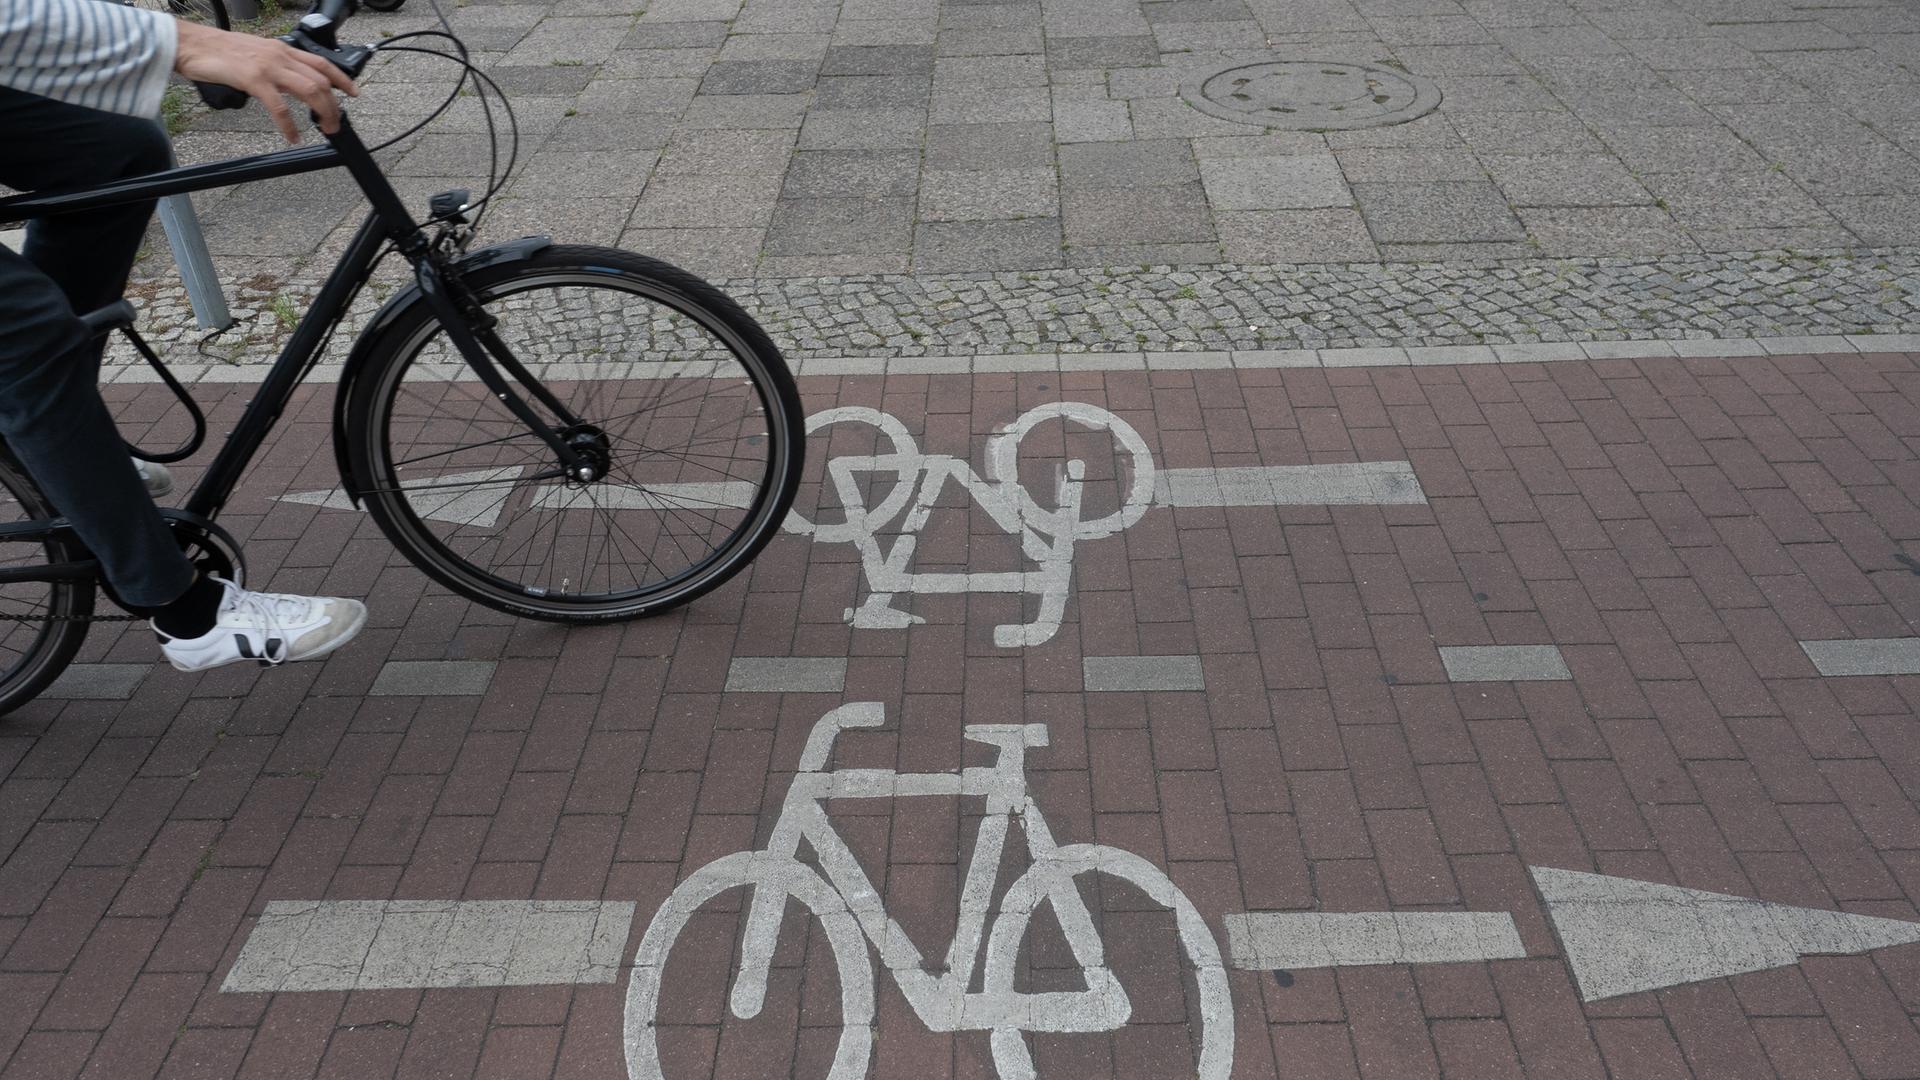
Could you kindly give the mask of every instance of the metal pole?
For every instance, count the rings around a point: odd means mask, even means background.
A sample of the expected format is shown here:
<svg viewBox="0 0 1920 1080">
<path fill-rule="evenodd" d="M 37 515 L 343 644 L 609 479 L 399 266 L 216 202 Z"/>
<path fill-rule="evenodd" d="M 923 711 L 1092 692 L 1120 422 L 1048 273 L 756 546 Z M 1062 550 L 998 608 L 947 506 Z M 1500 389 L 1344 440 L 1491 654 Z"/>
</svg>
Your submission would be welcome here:
<svg viewBox="0 0 1920 1080">
<path fill-rule="evenodd" d="M 158 212 L 200 328 L 210 330 L 220 330 L 232 325 L 233 321 L 189 196 L 177 195 L 159 199 Z"/>
</svg>

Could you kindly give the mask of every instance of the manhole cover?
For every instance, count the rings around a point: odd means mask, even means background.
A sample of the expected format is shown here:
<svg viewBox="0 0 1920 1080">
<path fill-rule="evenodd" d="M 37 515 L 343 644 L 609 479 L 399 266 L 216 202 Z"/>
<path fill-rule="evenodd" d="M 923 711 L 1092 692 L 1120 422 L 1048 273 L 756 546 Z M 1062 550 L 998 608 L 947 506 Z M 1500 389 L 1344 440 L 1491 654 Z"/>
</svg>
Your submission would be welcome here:
<svg viewBox="0 0 1920 1080">
<path fill-rule="evenodd" d="M 1209 115 L 1246 124 L 1295 130 L 1350 129 L 1405 123 L 1431 112 L 1441 101 L 1441 91 L 1433 82 L 1389 67 L 1340 61 L 1301 60 L 1240 63 L 1197 77 L 1184 86 L 1181 94 L 1190 104 Z"/>
</svg>

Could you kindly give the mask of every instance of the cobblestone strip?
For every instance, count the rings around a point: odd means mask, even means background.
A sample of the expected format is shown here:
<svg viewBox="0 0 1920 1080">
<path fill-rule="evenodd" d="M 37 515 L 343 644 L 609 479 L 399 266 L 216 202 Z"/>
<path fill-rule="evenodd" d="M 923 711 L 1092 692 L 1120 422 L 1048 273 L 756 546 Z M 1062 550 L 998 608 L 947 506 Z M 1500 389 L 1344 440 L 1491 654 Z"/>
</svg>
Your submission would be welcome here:
<svg viewBox="0 0 1920 1080">
<path fill-rule="evenodd" d="M 1209 350 L 1429 346 L 1920 333 L 1920 251 L 1901 249 L 1851 253 L 1509 261 L 1476 265 L 1378 264 L 1170 267 L 926 275 L 722 279 L 718 284 L 747 308 L 791 357 L 1205 349 Z M 215 358 L 264 363 L 277 347 L 287 307 L 279 299 L 263 300 L 257 281 L 237 297 L 236 314 L 243 324 L 205 346 Z M 185 360 L 201 349 L 181 288 L 168 279 L 144 285 L 149 335 Z M 302 310 L 318 283 L 294 280 L 268 290 Z M 372 308 L 365 300 L 339 338 L 346 341 Z"/>
</svg>

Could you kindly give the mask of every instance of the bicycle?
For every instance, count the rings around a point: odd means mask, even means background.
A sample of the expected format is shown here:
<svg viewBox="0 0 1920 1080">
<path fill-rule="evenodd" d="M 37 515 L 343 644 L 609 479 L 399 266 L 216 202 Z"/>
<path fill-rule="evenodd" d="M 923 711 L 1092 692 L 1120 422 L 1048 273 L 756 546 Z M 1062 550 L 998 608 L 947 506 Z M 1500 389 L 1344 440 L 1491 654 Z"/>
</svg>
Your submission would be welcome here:
<svg viewBox="0 0 1920 1080">
<path fill-rule="evenodd" d="M 826 479 L 845 511 L 842 522 L 814 522 L 796 512 L 788 527 L 821 542 L 851 543 L 859 554 L 870 592 L 865 602 L 844 614 L 853 627 L 898 630 L 919 619 L 891 605 L 897 593 L 1023 592 L 1039 596 L 1039 609 L 1032 622 L 995 626 L 993 639 L 998 647 L 1022 647 L 1046 643 L 1059 629 L 1068 595 L 1075 543 L 1114 534 L 1135 524 L 1152 504 L 1156 469 L 1150 449 L 1132 425 L 1106 409 L 1083 402 L 1061 401 L 1034 406 L 988 440 L 984 479 L 962 458 L 921 452 L 905 426 L 893 416 L 865 406 L 838 407 L 813 414 L 806 423 L 809 436 L 837 424 L 864 424 L 877 430 L 883 444 L 879 453 L 834 456 L 826 462 Z M 909 571 L 918 538 L 949 481 L 956 483 L 978 503 L 1001 529 L 1019 539 L 1023 556 L 1037 564 L 1038 570 L 957 572 Z M 1111 435 L 1118 487 L 1112 509 L 1089 519 L 1085 514 L 1086 461 L 1071 457 L 1056 480 L 1053 507 L 1044 506 L 1019 479 L 1022 440 L 1052 419 Z M 882 474 L 892 484 L 877 504 L 868 507 L 857 474 Z M 878 534 L 897 518 L 901 519 L 891 549 L 883 549 Z"/>
<path fill-rule="evenodd" d="M 662 1078 L 658 1015 L 669 953 L 694 914 L 729 889 L 750 888 L 728 1007 L 736 1018 L 752 1019 L 764 1008 L 769 974 L 789 899 L 797 902 L 821 922 L 838 977 L 843 1015 L 829 1080 L 853 1080 L 866 1074 L 873 1044 L 874 980 L 867 949 L 871 946 L 914 1012 L 936 1032 L 987 1031 L 996 1070 L 1006 1079 L 1036 1076 L 1025 1032 L 1093 1033 L 1117 1030 L 1129 1022 L 1132 1002 L 1107 962 L 1100 931 L 1074 879 L 1096 873 L 1117 877 L 1175 916 L 1179 941 L 1197 987 L 1200 1044 L 1195 1073 L 1202 1080 L 1223 1080 L 1230 1075 L 1234 1041 L 1231 992 L 1216 940 L 1189 898 L 1155 865 L 1131 852 L 1100 844 L 1058 844 L 1026 787 L 1025 750 L 1048 745 L 1045 725 L 968 724 L 964 736 L 997 749 L 994 764 L 950 773 L 909 774 L 887 769 L 829 769 L 834 740 L 845 729 L 879 726 L 885 718 L 880 703 L 853 703 L 837 708 L 815 723 L 765 849 L 724 855 L 686 877 L 658 909 L 637 949 L 624 1010 L 629 1075 L 636 1080 Z M 880 894 L 826 814 L 824 799 L 977 796 L 987 804 L 962 880 L 959 917 L 941 974 L 931 973 L 905 929 L 887 913 Z M 1032 915 L 1044 903 L 1059 922 L 1083 990 L 1034 992 L 1015 989 L 1015 978 Z M 1018 820 L 1032 863 L 1010 886 L 989 928 L 987 918 L 1009 829 Z M 798 859 L 802 844 L 815 855 L 817 870 Z"/>
<path fill-rule="evenodd" d="M 427 218 L 415 222 L 348 119 L 323 144 L 171 170 L 96 187 L 31 193 L 0 200 L 0 224 L 337 167 L 348 169 L 372 207 L 182 508 L 163 510 L 198 566 L 238 580 L 245 572 L 239 545 L 215 519 L 381 259 L 398 251 L 414 275 L 366 324 L 346 356 L 332 409 L 333 449 L 343 488 L 410 562 L 445 587 L 488 608 L 566 624 L 638 618 L 682 605 L 730 579 L 776 534 L 799 482 L 805 435 L 795 382 L 775 344 L 739 306 L 701 279 L 656 260 L 617 249 L 557 244 L 542 235 L 469 250 L 481 215 L 513 167 L 490 171 L 485 196 L 452 190 L 433 197 Z M 0 478 L 15 518 L 0 528 L 0 714 L 33 698 L 69 664 L 94 619 L 93 609 L 100 568 L 12 456 L 0 448 Z M 358 8 L 353 0 L 321 0 L 284 40 L 358 75 L 377 51 L 412 51 L 452 59 L 464 69 L 442 112 L 472 79 L 492 125 L 491 91 L 511 124 L 511 108 L 450 31 L 415 31 L 372 46 L 339 45 L 336 30 Z M 97 332 L 122 331 L 193 418 L 192 436 L 173 451 L 129 450 L 150 461 L 182 461 L 204 442 L 207 422 L 194 400 L 132 329 L 133 309 L 123 301 L 84 317 Z M 700 483 L 723 484 L 741 494 L 725 505 L 697 497 Z M 453 41 L 459 55 L 406 44 L 435 36 Z M 213 105 L 233 97 L 201 88 Z"/>
</svg>

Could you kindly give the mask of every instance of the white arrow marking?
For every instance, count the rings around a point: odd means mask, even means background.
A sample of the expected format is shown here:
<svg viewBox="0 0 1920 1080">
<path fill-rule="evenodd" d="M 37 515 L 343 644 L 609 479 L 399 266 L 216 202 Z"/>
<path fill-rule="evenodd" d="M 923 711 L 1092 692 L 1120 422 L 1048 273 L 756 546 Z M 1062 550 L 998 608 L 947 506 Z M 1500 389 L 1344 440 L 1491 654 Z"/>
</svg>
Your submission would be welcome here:
<svg viewBox="0 0 1920 1080">
<path fill-rule="evenodd" d="M 518 478 L 525 466 L 514 466 L 420 478 L 401 482 L 401 487 L 412 491 L 407 500 L 418 516 L 468 526 L 490 527 L 497 522 L 510 490 L 499 486 L 500 482 Z M 355 508 L 347 492 L 337 489 L 292 493 L 277 497 L 278 501 L 349 511 Z"/>
<path fill-rule="evenodd" d="M 1583 999 L 1587 1001 L 1789 965 L 1810 954 L 1853 954 L 1891 945 L 1920 942 L 1920 923 L 1771 903 L 1749 898 L 1568 870 L 1535 867 L 1530 870 L 1565 949 Z"/>
<path fill-rule="evenodd" d="M 1223 916 L 1233 966 L 1258 971 L 1406 963 L 1434 963 L 1523 958 L 1527 954 L 1511 915 L 1504 912 L 1258 912 Z"/>
<path fill-rule="evenodd" d="M 617 976 L 636 905 L 632 902 L 569 901 L 452 901 L 398 900 L 390 901 L 269 901 L 221 987 L 226 993 L 613 983 Z"/>
</svg>

